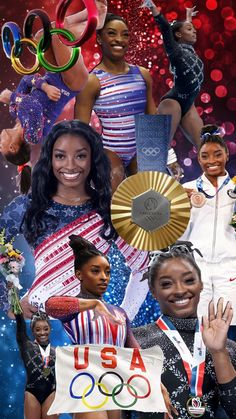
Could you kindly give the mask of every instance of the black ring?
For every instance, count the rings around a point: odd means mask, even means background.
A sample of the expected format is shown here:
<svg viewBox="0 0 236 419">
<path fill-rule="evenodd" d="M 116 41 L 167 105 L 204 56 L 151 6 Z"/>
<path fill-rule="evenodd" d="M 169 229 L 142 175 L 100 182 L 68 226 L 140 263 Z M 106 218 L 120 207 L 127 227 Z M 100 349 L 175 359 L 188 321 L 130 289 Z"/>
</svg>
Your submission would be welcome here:
<svg viewBox="0 0 236 419">
<path fill-rule="evenodd" d="M 44 32 L 43 34 L 42 51 L 45 52 L 49 47 L 51 43 L 51 38 L 52 38 L 50 30 L 52 29 L 50 19 L 47 13 L 40 9 L 32 9 L 27 15 L 24 21 L 23 27 L 23 31 L 24 37 L 32 39 L 32 36 L 33 24 L 36 17 L 39 17 L 42 23 Z"/>
<path fill-rule="evenodd" d="M 227 191 L 228 196 L 233 199 L 236 199 L 236 190 L 230 189 Z"/>
<path fill-rule="evenodd" d="M 118 395 L 122 390 L 124 386 L 123 385 L 124 381 L 122 377 L 117 373 L 112 371 L 108 371 L 101 375 L 98 381 L 98 388 L 101 394 L 112 397 L 112 395 Z M 108 393 L 104 392 L 100 385 L 102 380 L 107 374 L 113 374 L 117 376 L 120 379 L 121 383 L 119 386 L 121 387 L 117 392 L 113 394 L 114 393 Z"/>
</svg>

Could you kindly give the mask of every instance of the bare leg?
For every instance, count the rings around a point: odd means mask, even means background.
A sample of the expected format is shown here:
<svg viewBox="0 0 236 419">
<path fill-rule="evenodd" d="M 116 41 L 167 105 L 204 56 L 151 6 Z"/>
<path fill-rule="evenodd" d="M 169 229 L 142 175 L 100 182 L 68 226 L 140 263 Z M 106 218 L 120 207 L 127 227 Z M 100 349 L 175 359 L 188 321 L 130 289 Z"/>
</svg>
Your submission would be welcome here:
<svg viewBox="0 0 236 419">
<path fill-rule="evenodd" d="M 108 417 L 108 419 L 121 419 L 121 411 L 119 410 L 113 410 L 111 411 L 107 411 Z"/>
<path fill-rule="evenodd" d="M 181 120 L 181 108 L 179 104 L 176 100 L 172 99 L 163 99 L 165 100 L 161 101 L 157 109 L 157 114 L 171 115 L 171 126 L 170 139 L 169 144 L 170 144 L 179 125 Z"/>
<path fill-rule="evenodd" d="M 180 127 L 182 130 L 185 136 L 198 148 L 201 142 L 200 137 L 201 128 L 203 127 L 203 122 L 198 113 L 196 109 L 195 105 L 192 105 L 188 112 L 184 115 L 181 121 Z"/>
<path fill-rule="evenodd" d="M 58 415 L 47 415 L 47 413 L 55 397 L 55 391 L 49 395 L 42 405 L 42 419 L 57 419 L 58 417 Z"/>
<path fill-rule="evenodd" d="M 95 411 L 97 412 L 80 413 L 76 413 L 73 415 L 73 419 L 108 419 L 108 416 L 106 411 Z"/>
<path fill-rule="evenodd" d="M 24 413 L 25 419 L 41 419 L 41 405 L 38 401 L 34 395 L 26 391 L 25 393 L 24 408 Z"/>
<path fill-rule="evenodd" d="M 111 179 L 112 193 L 114 193 L 117 188 L 122 181 L 123 181 L 125 177 L 125 173 L 123 164 L 121 160 L 117 155 L 117 154 L 110 150 L 105 148 L 105 152 L 110 161 L 111 167 Z"/>
</svg>

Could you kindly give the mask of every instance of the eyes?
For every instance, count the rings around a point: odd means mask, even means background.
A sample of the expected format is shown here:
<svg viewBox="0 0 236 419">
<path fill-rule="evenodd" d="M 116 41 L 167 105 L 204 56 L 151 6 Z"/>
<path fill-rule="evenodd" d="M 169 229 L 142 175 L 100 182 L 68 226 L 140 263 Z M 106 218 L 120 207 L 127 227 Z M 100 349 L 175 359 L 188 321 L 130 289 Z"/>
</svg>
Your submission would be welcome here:
<svg viewBox="0 0 236 419">
<path fill-rule="evenodd" d="M 101 270 L 97 268 L 93 268 L 91 269 L 91 273 L 93 273 L 95 275 L 99 275 L 101 272 Z M 107 277 L 111 276 L 110 275 L 110 271 L 109 269 L 105 271 L 106 278 Z"/>
<path fill-rule="evenodd" d="M 221 158 L 223 157 L 223 153 L 220 151 L 217 152 L 213 154 L 215 155 L 211 156 L 208 154 L 202 153 L 200 156 L 202 160 L 206 160 L 210 158 L 210 157 L 217 158 Z"/>
<path fill-rule="evenodd" d="M 115 37 L 117 34 L 117 32 L 113 30 L 108 30 L 107 33 L 107 35 L 111 37 Z M 121 34 L 120 35 L 125 38 L 129 38 L 129 32 L 125 32 Z"/>
<path fill-rule="evenodd" d="M 58 153 L 60 152 L 56 153 L 55 152 L 54 158 L 57 160 L 63 160 L 67 158 L 66 154 L 62 153 Z M 88 154 L 86 153 L 79 153 L 75 155 L 75 159 L 82 160 L 86 159 L 88 156 Z"/>
<path fill-rule="evenodd" d="M 175 282 L 171 280 L 161 280 L 160 283 L 160 287 L 163 289 L 167 289 L 173 287 L 171 286 L 175 286 Z M 182 280 L 182 284 L 187 286 L 188 285 L 194 285 L 196 282 L 196 278 L 192 277 L 189 277 Z"/>
</svg>

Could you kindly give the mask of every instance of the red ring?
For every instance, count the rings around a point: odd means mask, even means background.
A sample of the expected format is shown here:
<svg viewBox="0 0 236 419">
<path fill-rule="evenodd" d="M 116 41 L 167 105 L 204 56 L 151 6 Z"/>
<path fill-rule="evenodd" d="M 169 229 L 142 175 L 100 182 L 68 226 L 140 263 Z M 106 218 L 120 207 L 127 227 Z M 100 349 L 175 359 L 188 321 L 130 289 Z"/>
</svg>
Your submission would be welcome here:
<svg viewBox="0 0 236 419">
<path fill-rule="evenodd" d="M 98 14 L 96 6 L 94 0 L 83 0 L 88 12 L 88 16 L 86 28 L 82 34 L 77 40 L 73 41 L 69 41 L 62 36 L 63 35 L 58 35 L 62 43 L 68 46 L 73 47 L 80 46 L 89 39 L 95 30 L 97 26 L 98 18 Z M 60 0 L 57 6 L 56 11 L 56 28 L 64 29 L 64 21 L 67 9 L 73 0 Z"/>
<path fill-rule="evenodd" d="M 150 394 L 151 392 L 151 388 L 149 380 L 145 377 L 139 374 L 135 374 L 129 378 L 127 382 L 128 385 L 129 385 L 131 380 L 136 377 L 138 377 L 143 378 L 146 382 L 148 386 L 148 390 L 146 394 L 142 396 L 134 395 L 136 394 L 132 393 L 131 388 L 130 390 L 129 386 L 127 387 L 129 392 L 132 396 L 136 398 L 141 399 L 147 398 Z"/>
</svg>

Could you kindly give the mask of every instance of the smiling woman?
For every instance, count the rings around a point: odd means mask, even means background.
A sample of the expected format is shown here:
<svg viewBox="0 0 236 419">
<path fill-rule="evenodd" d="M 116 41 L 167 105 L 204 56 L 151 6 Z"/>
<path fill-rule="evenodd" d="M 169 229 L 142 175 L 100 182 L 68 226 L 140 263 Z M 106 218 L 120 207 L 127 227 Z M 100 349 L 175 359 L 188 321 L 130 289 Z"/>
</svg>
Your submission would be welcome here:
<svg viewBox="0 0 236 419">
<path fill-rule="evenodd" d="M 232 324 L 236 326 L 236 282 L 230 279 L 235 277 L 236 267 L 235 255 L 236 253 L 236 234 L 234 228 L 229 225 L 234 211 L 235 200 L 228 195 L 227 191 L 235 187 L 226 169 L 226 165 L 229 158 L 229 153 L 226 144 L 220 134 L 220 129 L 214 125 L 208 125 L 202 128 L 201 137 L 201 143 L 198 154 L 198 160 L 203 173 L 199 178 L 182 185 L 187 189 L 192 205 L 190 221 L 182 239 L 191 241 L 195 247 L 200 248 L 203 258 L 196 254 L 196 259 L 202 273 L 203 288 L 198 309 L 199 316 L 207 314 L 207 306 L 211 299 L 216 303 L 220 297 L 224 297 L 225 302 L 232 301 L 234 312 Z"/>
<path fill-rule="evenodd" d="M 90 73 L 88 82 L 84 90 L 76 97 L 75 117 L 89 124 L 92 110 L 94 110 L 100 121 L 102 129 L 102 137 L 104 146 L 107 154 L 111 162 L 112 168 L 111 178 L 113 191 L 123 179 L 126 171 L 126 175 L 136 173 L 136 164 L 135 115 L 140 114 L 156 114 L 156 108 L 152 96 L 152 82 L 151 77 L 147 69 L 136 65 L 132 65 L 126 62 L 125 55 L 129 46 L 129 31 L 126 21 L 120 16 L 108 13 L 105 20 L 104 27 L 97 31 L 97 42 L 100 46 L 102 51 L 102 60 Z"/>
<path fill-rule="evenodd" d="M 159 252 L 150 268 L 149 277 L 149 287 L 154 297 L 158 300 L 162 314 L 156 322 L 133 330 L 135 337 L 143 349 L 159 345 L 164 353 L 164 363 L 162 377 L 162 381 L 169 392 L 173 406 L 177 409 L 179 418 L 186 419 L 193 417 L 215 418 L 218 407 L 222 405 L 231 419 L 236 416 L 236 397 L 235 393 L 236 377 L 236 346 L 235 342 L 227 340 L 227 334 L 233 315 L 232 304 L 228 302 L 224 310 L 223 305 L 223 299 L 218 300 L 216 312 L 212 301 L 209 305 L 209 315 L 203 318 L 202 331 L 197 316 L 197 307 L 203 285 L 199 268 L 189 252 L 188 243 L 184 245 L 172 245 L 168 252 Z M 159 414 L 139 413 L 140 419 L 158 419 L 163 417 Z"/>
</svg>

